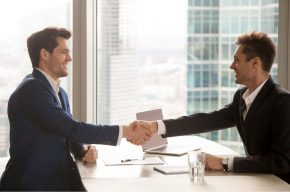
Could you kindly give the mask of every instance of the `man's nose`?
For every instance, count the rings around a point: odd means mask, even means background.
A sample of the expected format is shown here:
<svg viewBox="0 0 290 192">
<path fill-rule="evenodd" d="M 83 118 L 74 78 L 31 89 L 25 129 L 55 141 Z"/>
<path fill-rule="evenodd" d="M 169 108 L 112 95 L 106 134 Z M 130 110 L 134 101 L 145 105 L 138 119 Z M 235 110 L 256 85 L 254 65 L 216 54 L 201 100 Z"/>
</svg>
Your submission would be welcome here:
<svg viewBox="0 0 290 192">
<path fill-rule="evenodd" d="M 235 66 L 234 62 L 233 61 L 229 68 L 233 70 L 234 70 Z"/>
<path fill-rule="evenodd" d="M 72 58 L 70 54 L 69 54 L 67 58 L 68 61 L 72 61 Z"/>
</svg>

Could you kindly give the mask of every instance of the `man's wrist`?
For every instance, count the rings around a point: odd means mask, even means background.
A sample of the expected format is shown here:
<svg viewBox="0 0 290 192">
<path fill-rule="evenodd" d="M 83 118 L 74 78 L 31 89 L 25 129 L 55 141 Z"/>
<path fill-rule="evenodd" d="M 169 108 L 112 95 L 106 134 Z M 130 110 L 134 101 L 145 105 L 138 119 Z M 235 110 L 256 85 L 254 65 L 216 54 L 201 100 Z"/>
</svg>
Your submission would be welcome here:
<svg viewBox="0 0 290 192">
<path fill-rule="evenodd" d="M 123 139 L 123 134 L 124 126 L 123 125 L 119 125 L 119 133 L 117 143 L 117 145 L 120 145 L 121 141 L 122 137 Z"/>
<path fill-rule="evenodd" d="M 129 126 L 123 125 L 122 126 L 122 130 L 123 132 L 122 137 L 128 139 L 129 137 L 127 127 Z"/>
<path fill-rule="evenodd" d="M 158 120 L 156 121 L 157 123 L 157 134 L 164 135 L 166 134 L 166 128 L 164 122 L 162 120 Z"/>
<path fill-rule="evenodd" d="M 233 171 L 234 157 L 235 156 L 231 156 L 230 158 L 229 156 L 228 167 L 229 167 L 229 171 Z"/>
<path fill-rule="evenodd" d="M 223 158 L 222 161 L 223 171 L 228 172 L 229 170 L 229 158 Z"/>
</svg>

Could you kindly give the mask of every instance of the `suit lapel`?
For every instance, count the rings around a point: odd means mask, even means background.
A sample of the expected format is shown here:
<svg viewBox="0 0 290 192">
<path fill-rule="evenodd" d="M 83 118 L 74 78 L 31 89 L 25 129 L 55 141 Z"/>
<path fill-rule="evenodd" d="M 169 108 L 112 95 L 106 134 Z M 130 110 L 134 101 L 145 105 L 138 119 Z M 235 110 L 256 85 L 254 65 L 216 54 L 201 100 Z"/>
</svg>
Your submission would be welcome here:
<svg viewBox="0 0 290 192">
<path fill-rule="evenodd" d="M 37 79 L 41 80 L 50 90 L 51 91 L 54 98 L 54 100 L 60 107 L 64 107 L 65 106 L 64 103 L 66 102 L 63 102 L 65 100 L 62 98 L 60 98 L 60 102 L 62 102 L 61 105 L 60 104 L 58 98 L 57 98 L 53 89 L 51 85 L 47 79 L 39 70 L 35 69 L 33 69 L 32 75 Z"/>
<path fill-rule="evenodd" d="M 245 121 L 245 126 L 248 127 L 249 123 L 254 116 L 255 118 L 255 115 L 260 107 L 261 106 L 263 105 L 265 97 L 266 97 L 271 90 L 275 84 L 270 76 L 269 78 L 260 91 L 254 100 L 246 116 Z"/>
<path fill-rule="evenodd" d="M 238 105 L 239 109 L 238 111 L 239 115 L 239 119 L 241 128 L 240 133 L 242 138 L 244 139 L 245 137 L 245 122 L 243 118 L 243 112 L 242 110 L 244 101 L 242 97 L 242 96 L 247 89 L 248 88 L 245 88 L 241 90 L 239 97 L 239 107 Z"/>
<path fill-rule="evenodd" d="M 49 82 L 46 78 L 39 70 L 35 69 L 33 69 L 32 75 L 37 79 L 41 80 L 48 88 L 49 86 L 49 88 L 53 93 L 53 88 L 51 86 Z"/>
<path fill-rule="evenodd" d="M 62 107 L 65 111 L 68 111 L 67 106 L 67 102 L 64 96 L 63 90 L 60 90 L 58 94 Z"/>
</svg>

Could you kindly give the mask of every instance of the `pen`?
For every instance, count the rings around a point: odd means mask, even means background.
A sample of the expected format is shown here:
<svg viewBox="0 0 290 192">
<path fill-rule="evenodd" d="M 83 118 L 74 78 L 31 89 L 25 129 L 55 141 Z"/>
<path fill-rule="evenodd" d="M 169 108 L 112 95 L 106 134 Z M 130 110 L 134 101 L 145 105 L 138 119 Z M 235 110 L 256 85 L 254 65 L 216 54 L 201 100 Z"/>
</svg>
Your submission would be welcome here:
<svg viewBox="0 0 290 192">
<path fill-rule="evenodd" d="M 128 162 L 137 160 L 139 159 L 125 159 L 120 161 L 123 163 L 124 162 Z"/>
</svg>

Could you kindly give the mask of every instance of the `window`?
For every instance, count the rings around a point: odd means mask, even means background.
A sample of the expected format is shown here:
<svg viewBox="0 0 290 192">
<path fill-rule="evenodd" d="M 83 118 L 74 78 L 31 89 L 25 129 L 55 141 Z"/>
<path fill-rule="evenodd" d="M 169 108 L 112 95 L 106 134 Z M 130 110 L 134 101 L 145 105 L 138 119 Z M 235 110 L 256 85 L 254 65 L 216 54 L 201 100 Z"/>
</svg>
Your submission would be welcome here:
<svg viewBox="0 0 290 192">
<path fill-rule="evenodd" d="M 94 19 L 90 25 L 87 17 L 82 17 L 80 24 L 77 17 L 74 21 L 74 28 L 83 30 L 82 24 L 87 22 L 88 26 L 97 30 L 97 38 L 89 32 L 83 33 L 90 41 L 98 44 L 95 52 L 94 48 L 92 53 L 97 55 L 97 62 L 76 62 L 74 67 L 83 64 L 98 64 L 88 69 L 94 73 L 93 82 L 78 83 L 77 85 L 92 85 L 88 90 L 97 88 L 97 95 L 92 94 L 95 101 L 91 102 L 95 108 L 92 113 L 97 112 L 96 118 L 99 123 L 127 123 L 135 119 L 135 112 L 157 108 L 163 108 L 165 118 L 174 118 L 182 115 L 208 111 L 222 107 L 230 102 L 237 87 L 234 81 L 234 75 L 229 68 L 235 48 L 234 42 L 236 37 L 241 33 L 254 30 L 268 32 L 278 45 L 278 29 L 280 34 L 283 30 L 283 40 L 288 38 L 288 28 L 281 29 L 284 25 L 278 25 L 280 15 L 288 16 L 288 2 L 275 0 L 170 0 L 97 0 L 97 8 L 93 12 L 97 17 L 97 23 Z M 24 76 L 32 70 L 26 47 L 26 39 L 28 35 L 49 25 L 60 26 L 72 29 L 72 0 L 12 0 L 0 2 L 1 25 L 6 27 L 1 30 L 0 47 L 1 60 L 0 65 L 0 157 L 7 154 L 8 145 L 9 123 L 7 117 L 7 102 L 10 95 Z M 235 128 L 202 135 L 227 145 L 240 152 L 242 148 Z M 279 57 L 279 79 L 288 89 L 287 64 L 287 42 L 279 50 L 283 57 Z M 88 113 L 81 107 L 90 108 L 92 105 L 80 105 L 83 93 L 75 91 L 75 95 L 78 101 L 74 103 L 76 107 L 74 111 L 79 114 Z M 61 82 L 71 98 L 71 79 L 67 78 Z M 272 70 L 272 77 L 277 81 L 278 69 L 276 63 Z M 75 79 L 82 81 L 90 75 L 87 70 L 82 77 L 74 74 Z M 91 0 L 83 1 L 73 0 L 74 4 L 96 1 Z M 78 31 L 74 29 L 74 41 L 79 38 Z M 82 6 L 75 5 L 73 9 L 81 12 Z M 78 59 L 78 55 L 74 54 L 74 60 Z M 89 58 L 89 54 L 84 56 L 80 53 L 82 57 Z M 288 41 L 279 41 L 280 45 Z M 278 3 L 283 4 L 279 8 Z"/>
<path fill-rule="evenodd" d="M 28 53 L 26 45 L 26 39 L 31 33 L 49 26 L 57 26 L 71 29 L 72 25 L 72 19 L 71 21 L 72 11 L 71 6 L 72 4 L 70 0 L 28 0 L 24 1 L 20 0 L 11 0 L 9 1 L 0 1 L 0 15 L 1 19 L 0 46 L 0 93 L 0 156 L 5 156 L 8 154 L 9 144 L 9 123 L 7 115 L 7 103 L 10 96 L 22 79 L 28 74 L 32 72 L 32 65 Z M 62 79 L 61 85 L 67 91 L 70 97 L 71 93 L 70 78 Z"/>
<path fill-rule="evenodd" d="M 162 0 L 116 0 L 112 1 L 104 0 L 97 0 L 98 6 L 97 17 L 100 21 L 97 27 L 99 44 L 98 48 L 98 93 L 97 108 L 98 113 L 97 120 L 101 123 L 122 123 L 129 122 L 135 119 L 134 114 L 138 111 L 160 108 L 164 109 L 164 118 L 174 118 L 186 114 L 216 110 L 231 102 L 234 93 L 237 88 L 233 72 L 229 69 L 236 47 L 234 43 L 238 35 L 250 31 L 266 31 L 277 44 L 278 40 L 278 1 L 238 0 L 174 0 L 170 1 Z M 236 128 L 204 134 L 204 136 L 225 144 L 243 154 L 243 148 Z M 272 71 L 272 75 L 277 81 L 277 65 L 275 64 Z"/>
</svg>

